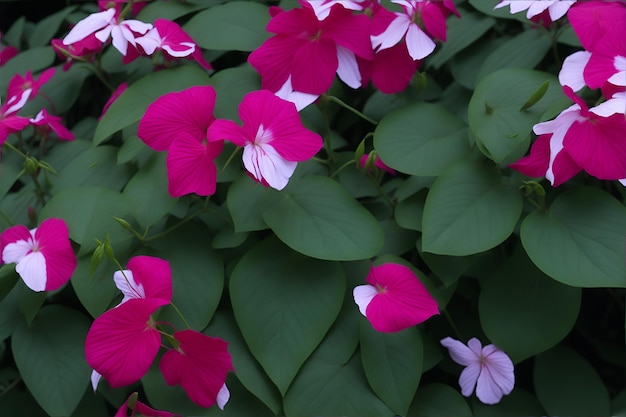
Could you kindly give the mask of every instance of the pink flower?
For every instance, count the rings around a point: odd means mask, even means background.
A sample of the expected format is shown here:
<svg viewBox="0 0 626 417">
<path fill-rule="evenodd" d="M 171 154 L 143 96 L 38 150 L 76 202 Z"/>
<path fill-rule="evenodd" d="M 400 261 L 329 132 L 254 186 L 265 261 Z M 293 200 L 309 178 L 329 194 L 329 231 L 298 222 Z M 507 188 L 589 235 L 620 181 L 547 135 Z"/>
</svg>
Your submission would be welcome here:
<svg viewBox="0 0 626 417">
<path fill-rule="evenodd" d="M 376 154 L 374 158 L 374 166 L 379 169 L 382 170 L 386 171 L 391 174 L 394 175 L 396 174 L 396 171 L 389 167 L 385 164 L 384 163 L 377 154 Z M 359 161 L 359 165 L 363 168 L 368 169 L 367 164 L 368 158 L 369 160 L 369 155 L 363 155 Z"/>
<path fill-rule="evenodd" d="M 11 97 L 7 103 L 3 104 L 0 108 L 0 146 L 2 146 L 6 140 L 9 134 L 19 132 L 29 125 L 30 121 L 28 118 L 14 115 L 23 107 L 27 99 L 27 96 L 23 96 L 23 100 L 18 102 L 16 101 L 18 97 Z"/>
<path fill-rule="evenodd" d="M 126 56 L 128 51 L 128 45 L 130 44 L 135 48 L 137 34 L 143 35 L 152 28 L 152 24 L 130 19 L 118 21 L 116 8 L 110 8 L 104 11 L 91 14 L 76 24 L 65 37 L 63 40 L 63 45 L 70 45 L 82 40 L 95 33 L 96 38 L 103 43 L 112 37 L 112 44 L 122 55 Z"/>
<path fill-rule="evenodd" d="M 60 59 L 65 60 L 63 67 L 64 72 L 65 71 L 69 70 L 75 60 L 87 61 L 92 59 L 94 54 L 95 54 L 101 50 L 104 44 L 96 38 L 95 33 L 93 33 L 81 40 L 68 45 L 63 44 L 63 39 L 52 39 L 51 44 L 55 52 Z"/>
<path fill-rule="evenodd" d="M 61 288 L 71 277 L 76 267 L 76 258 L 69 239 L 69 233 L 64 219 L 49 218 L 43 221 L 38 228 L 28 230 L 24 225 L 19 225 L 8 228 L 0 235 L 0 252 L 3 263 L 16 263 L 16 270 L 28 287 L 34 291 L 52 291 Z"/>
<path fill-rule="evenodd" d="M 236 145 L 244 148 L 243 155 L 243 162 L 246 169 L 254 179 L 265 185 L 280 190 L 286 186 L 299 161 L 305 161 L 313 157 L 323 146 L 322 137 L 304 128 L 294 104 L 278 97 L 266 90 L 262 90 L 249 93 L 244 97 L 239 107 L 239 115 L 243 123 L 242 127 L 229 120 L 216 120 L 208 129 L 208 142 L 224 140 L 228 140 Z"/>
<path fill-rule="evenodd" d="M 52 132 L 61 140 L 71 141 L 75 139 L 74 134 L 63 125 L 61 117 L 50 115 L 48 114 L 46 109 L 42 109 L 35 117 L 30 119 L 30 123 L 34 126 L 39 135 L 48 138 Z"/>
<path fill-rule="evenodd" d="M 457 363 L 466 367 L 461 373 L 459 383 L 463 395 L 469 397 L 476 388 L 477 399 L 486 404 L 497 404 L 504 395 L 508 395 L 513 389 L 515 381 L 513 362 L 505 353 L 492 344 L 483 347 L 480 341 L 476 338 L 470 339 L 467 346 L 459 341 L 446 336 L 440 343 L 449 350 L 451 358 Z"/>
<path fill-rule="evenodd" d="M 180 58 L 194 58 L 200 65 L 206 69 L 212 69 L 212 66 L 204 58 L 200 49 L 189 35 L 175 22 L 165 19 L 159 18 L 154 23 L 154 27 L 143 36 L 135 40 L 141 46 L 147 55 L 151 55 L 158 49 L 162 50 L 165 57 L 169 60 Z"/>
<path fill-rule="evenodd" d="M 354 288 L 353 293 L 354 299 L 360 311 L 370 322 L 375 330 L 382 332 L 397 332 L 416 325 L 423 322 L 432 316 L 439 313 L 437 303 L 411 269 L 401 264 L 388 263 L 372 267 L 366 279 L 369 285 L 361 285 Z"/>
<path fill-rule="evenodd" d="M 596 47 L 607 34 L 611 34 L 615 37 L 626 25 L 626 7 L 622 2 L 590 1 L 579 2 L 568 11 L 568 19 L 583 47 L 588 51 L 593 52 Z"/>
<path fill-rule="evenodd" d="M 1 66 L 7 63 L 8 61 L 19 53 L 18 49 L 12 46 L 5 45 L 1 43 L 0 44 L 0 66 Z M 2 34 L 0 31 L 0 39 L 2 38 Z"/>
<path fill-rule="evenodd" d="M 175 197 L 191 193 L 205 196 L 213 194 L 216 190 L 217 170 L 213 160 L 221 153 L 224 141 L 207 141 L 207 129 L 214 121 L 213 111 L 215 104 L 215 92 L 212 86 L 197 86 L 178 92 L 163 95 L 149 106 L 139 123 L 138 137 L 156 151 L 167 151 L 168 189 L 171 195 Z"/>
<path fill-rule="evenodd" d="M 137 256 L 130 259 L 126 270 L 115 272 L 114 277 L 115 284 L 124 296 L 120 304 L 102 315 L 95 320 L 88 334 L 85 348 L 87 356 L 87 360 L 94 370 L 91 377 L 94 392 L 102 375 L 113 386 L 122 386 L 127 385 L 141 378 L 147 371 L 155 357 L 160 346 L 160 335 L 156 328 L 151 316 L 159 307 L 170 303 L 172 296 L 172 282 L 169 262 L 156 257 L 144 256 Z"/>
<path fill-rule="evenodd" d="M 137 392 L 133 392 L 123 404 L 113 417 L 128 417 L 128 408 L 132 409 L 131 416 L 162 417 L 180 417 L 180 415 L 166 411 L 161 411 L 153 409 L 145 404 L 137 400 L 138 395 Z"/>
<path fill-rule="evenodd" d="M 233 370 L 231 357 L 227 349 L 228 343 L 218 338 L 210 337 L 193 330 L 176 331 L 173 336 L 180 344 L 174 349 L 168 350 L 163 356 L 159 364 L 160 369 L 168 385 L 180 385 L 193 402 L 203 407 L 210 407 L 217 402 L 220 409 L 224 408 L 229 396 L 225 383 L 227 372 Z"/>
<path fill-rule="evenodd" d="M 32 100 L 37 94 L 42 85 L 44 84 L 52 78 L 55 72 L 55 68 L 49 68 L 41 73 L 38 79 L 34 79 L 30 71 L 27 71 L 23 78 L 21 75 L 17 74 L 11 78 L 8 86 L 7 97 L 11 98 L 16 97 L 18 101 L 25 102 L 24 97 L 28 100 Z M 7 102 L 8 104 L 11 100 L 10 98 Z"/>
<path fill-rule="evenodd" d="M 556 21 L 565 15 L 570 7 L 577 1 L 575 0 L 503 0 L 493 8 L 496 9 L 507 6 L 510 6 L 510 13 L 515 14 L 523 10 L 527 10 L 526 18 L 530 19 L 543 13 L 543 12 L 548 11 L 551 20 Z"/>
<path fill-rule="evenodd" d="M 405 41 L 403 40 L 392 47 L 376 51 L 373 61 L 358 59 L 360 69 L 364 84 L 371 79 L 374 86 L 381 92 L 385 94 L 393 94 L 398 93 L 406 89 L 410 83 L 413 76 L 421 64 L 421 61 L 414 61 L 409 54 Z"/>
<path fill-rule="evenodd" d="M 268 31 L 276 34 L 249 55 L 248 61 L 261 75 L 263 88 L 276 93 L 290 80 L 293 91 L 311 94 L 319 96 L 329 89 L 337 72 L 344 82 L 353 88 L 359 87 L 361 83 L 355 56 L 372 59 L 372 51 L 369 39 L 369 21 L 365 15 L 353 15 L 351 11 L 338 4 L 334 4 L 325 20 L 319 21 L 310 3 L 302 2 L 302 8 L 285 11 L 276 7 L 270 8 L 271 19 L 267 27 Z"/>
<path fill-rule="evenodd" d="M 436 1 L 426 0 L 392 0 L 392 2 L 401 5 L 403 9 L 403 13 L 380 12 L 375 14 L 372 23 L 372 46 L 379 51 L 390 48 L 398 44 L 404 38 L 409 54 L 413 60 L 420 60 L 431 54 L 437 46 L 432 38 L 446 40 L 446 16 L 451 13 L 460 16 L 451 0 Z"/>
<path fill-rule="evenodd" d="M 103 107 L 101 114 L 98 119 L 99 120 L 101 119 L 116 99 L 127 89 L 128 85 L 126 82 L 123 82 L 115 89 Z"/>
</svg>

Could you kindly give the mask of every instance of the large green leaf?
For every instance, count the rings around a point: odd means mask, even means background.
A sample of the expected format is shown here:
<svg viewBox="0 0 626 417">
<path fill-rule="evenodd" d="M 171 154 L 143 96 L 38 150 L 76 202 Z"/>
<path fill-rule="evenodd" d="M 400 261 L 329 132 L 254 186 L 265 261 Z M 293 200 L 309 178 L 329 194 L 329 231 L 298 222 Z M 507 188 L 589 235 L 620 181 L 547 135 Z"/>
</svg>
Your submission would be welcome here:
<svg viewBox="0 0 626 417">
<path fill-rule="evenodd" d="M 446 417 L 450 416 L 461 417 L 471 417 L 472 413 L 466 401 L 457 390 L 447 385 L 440 383 L 430 383 L 422 387 L 418 390 L 413 403 L 407 415 L 409 417 Z"/>
<path fill-rule="evenodd" d="M 479 301 L 479 310 L 482 327 L 489 339 L 508 354 L 515 363 L 519 362 L 553 347 L 569 333 L 578 317 L 581 295 L 580 289 L 563 285 L 547 277 L 532 264 L 520 247 L 514 255 L 497 268 L 489 279 L 483 280 Z"/>
<path fill-rule="evenodd" d="M 542 115 L 550 107 L 562 103 L 566 106 L 567 100 L 558 81 L 554 75 L 532 70 L 506 68 L 490 74 L 479 82 L 469 103 L 468 112 L 469 125 L 479 148 L 486 156 L 498 163 L 508 164 L 515 161 L 525 154 L 530 143 L 530 134 L 534 125 L 539 122 Z M 533 93 L 547 81 L 550 83 L 547 91 L 541 99 L 531 107 L 522 111 L 521 107 Z"/>
<path fill-rule="evenodd" d="M 609 395 L 603 381 L 590 363 L 573 350 L 564 346 L 558 346 L 536 357 L 533 375 L 534 384 L 537 397 L 548 413 L 548 415 L 565 415 L 574 417 L 593 416 L 610 416 L 610 408 Z"/>
<path fill-rule="evenodd" d="M 426 103 L 419 103 L 401 108 L 388 113 L 375 128 L 374 145 L 384 163 L 397 170 L 411 175 L 430 176 L 439 175 L 451 164 L 469 152 L 469 143 L 464 122 L 440 106 Z"/>
<path fill-rule="evenodd" d="M 69 416 L 79 403 L 89 382 L 90 369 L 85 359 L 84 350 L 84 342 L 90 323 L 82 314 L 69 308 L 57 305 L 50 305 L 43 308 L 31 327 L 22 322 L 16 329 L 12 338 L 12 349 L 16 364 L 27 387 L 42 408 L 52 416 Z"/>
<path fill-rule="evenodd" d="M 285 397 L 284 407 L 287 416 L 309 417 L 318 416 L 372 416 L 383 417 L 395 415 L 371 390 L 366 381 L 361 364 L 361 356 L 357 353 L 345 364 L 338 364 L 314 356 L 305 363 Z"/>
<path fill-rule="evenodd" d="M 270 18 L 267 7 L 253 1 L 231 1 L 224 4 L 210 8 L 193 16 L 188 23 L 184 25 L 184 29 L 202 48 L 216 50 L 254 51 L 270 35 L 265 29 Z"/>
<path fill-rule="evenodd" d="M 170 92 L 179 91 L 198 85 L 208 85 L 209 79 L 206 72 L 194 65 L 182 65 L 174 68 L 158 71 L 147 75 L 127 88 L 114 102 L 100 121 L 94 135 L 94 145 L 99 144 L 114 133 L 140 120 L 148 106 L 160 96 Z"/>
<path fill-rule="evenodd" d="M 28 41 L 30 48 L 46 46 L 51 40 L 57 32 L 67 16 L 73 12 L 76 8 L 76 6 L 71 6 L 63 9 L 56 13 L 50 15 L 39 21 L 28 38 Z"/>
<path fill-rule="evenodd" d="M 172 198 L 168 191 L 168 183 L 166 165 L 166 153 L 152 153 L 148 159 L 138 172 L 129 180 L 124 189 L 123 194 L 127 196 L 132 202 L 132 213 L 139 224 L 144 229 L 153 225 L 163 218 L 176 203 L 179 198 Z"/>
<path fill-rule="evenodd" d="M 263 218 L 267 224 L 283 242 L 300 253 L 316 258 L 330 260 L 353 260 L 369 258 L 375 255 L 383 244 L 384 237 L 380 226 L 374 217 L 351 197 L 343 188 L 334 181 L 326 177 L 310 176 L 291 184 L 284 191 L 267 194 L 275 202 L 264 211 Z"/>
<path fill-rule="evenodd" d="M 626 208 L 606 192 L 590 187 L 580 187 L 564 192 L 554 201 L 548 212 L 535 211 L 526 217 L 521 227 L 521 237 L 523 245 L 531 260 L 545 273 L 556 280 L 565 284 L 580 287 L 626 287 L 626 265 L 624 261 L 624 236 L 626 236 Z"/>
<path fill-rule="evenodd" d="M 517 190 L 504 186 L 496 168 L 489 162 L 473 157 L 459 163 L 447 171 L 435 181 L 426 199 L 422 222 L 423 234 L 422 239 L 423 251 L 443 255 L 463 256 L 485 251 L 494 247 L 504 241 L 512 232 L 522 211 L 522 199 Z"/>
<path fill-rule="evenodd" d="M 261 82 L 260 75 L 250 66 L 245 64 L 238 67 L 228 68 L 220 71 L 213 76 L 210 83 L 215 88 L 216 94 L 216 104 L 214 112 L 216 118 L 224 118 L 239 121 L 238 108 L 245 94 L 255 90 L 261 89 Z M 231 160 L 231 165 L 235 162 Z"/>
<path fill-rule="evenodd" d="M 535 395 L 528 392 L 516 386 L 512 392 L 508 395 L 503 397 L 501 401 L 494 405 L 484 404 L 479 401 L 476 397 L 472 398 L 472 408 L 474 412 L 474 417 L 491 417 L 514 416 L 544 416 L 548 414 L 545 411 Z"/>
<path fill-rule="evenodd" d="M 114 217 L 125 218 L 128 214 L 131 204 L 127 197 L 115 191 L 106 188 L 94 187 L 77 187 L 63 190 L 50 199 L 40 214 L 41 219 L 55 217 L 64 219 L 68 226 L 70 238 L 81 245 L 80 254 L 86 254 L 95 249 L 96 243 L 94 239 L 104 240 L 105 234 L 108 234 L 113 243 L 131 236 L 115 221 Z"/>
<path fill-rule="evenodd" d="M 162 18 L 170 20 L 174 20 L 180 17 L 201 9 L 204 9 L 220 3 L 220 0 L 205 0 L 200 4 L 193 4 L 189 2 L 173 2 L 169 1 L 163 2 L 150 2 L 141 10 L 137 16 L 137 20 L 144 22 L 154 22 L 157 18 Z"/>
<path fill-rule="evenodd" d="M 242 175 L 229 186 L 227 197 L 227 205 L 233 221 L 236 232 L 263 230 L 268 228 L 263 219 L 262 214 L 262 207 L 261 203 L 268 191 L 264 186 L 253 181 L 246 175 Z"/>
<path fill-rule="evenodd" d="M 62 65 L 58 65 L 53 77 L 41 87 L 37 96 L 31 98 L 22 109 L 21 114 L 30 114 L 35 115 L 43 108 L 47 109 L 49 113 L 56 115 L 67 112 L 77 100 L 81 92 L 81 89 L 86 78 L 93 73 L 85 66 L 74 65 L 67 71 L 62 70 Z"/>
<path fill-rule="evenodd" d="M 27 71 L 34 73 L 47 68 L 52 64 L 55 58 L 55 53 L 49 45 L 45 47 L 33 48 L 20 53 L 14 57 L 2 66 L 2 71 L 0 71 L 0 90 L 4 96 L 11 78 L 17 74 L 21 75 L 23 77 Z"/>
<path fill-rule="evenodd" d="M 399 332 L 391 333 L 381 333 L 373 329 L 370 323 L 365 320 L 361 320 L 361 329 L 360 342 L 363 366 L 369 384 L 377 395 L 393 410 L 400 415 L 406 415 L 411 404 L 421 378 L 423 359 L 423 346 L 420 334 L 417 328 L 409 328 Z"/>
<path fill-rule="evenodd" d="M 221 258 L 211 249 L 209 237 L 206 229 L 189 223 L 166 236 L 155 243 L 156 255 L 170 262 L 172 273 L 173 301 L 192 328 L 201 329 L 206 327 L 214 313 L 221 298 L 224 284 L 224 270 Z M 171 322 L 180 328 L 184 325 L 174 310 L 167 306 L 160 315 L 161 319 Z"/>
<path fill-rule="evenodd" d="M 229 286 L 232 305 L 235 317 L 250 350 L 283 395 L 303 363 L 320 342 L 337 316 L 342 305 L 345 282 L 342 269 L 337 263 L 320 261 L 305 257 L 287 248 L 276 239 L 271 237 L 257 245 L 243 257 L 232 272 Z"/>
<path fill-rule="evenodd" d="M 279 392 L 264 372 L 259 363 L 255 360 L 247 346 L 238 328 L 233 316 L 229 313 L 222 311 L 218 311 L 210 324 L 203 332 L 208 335 L 214 337 L 219 337 L 229 342 L 228 349 L 231 356 L 236 376 L 243 385 L 277 415 L 282 409 L 282 399 Z"/>
</svg>

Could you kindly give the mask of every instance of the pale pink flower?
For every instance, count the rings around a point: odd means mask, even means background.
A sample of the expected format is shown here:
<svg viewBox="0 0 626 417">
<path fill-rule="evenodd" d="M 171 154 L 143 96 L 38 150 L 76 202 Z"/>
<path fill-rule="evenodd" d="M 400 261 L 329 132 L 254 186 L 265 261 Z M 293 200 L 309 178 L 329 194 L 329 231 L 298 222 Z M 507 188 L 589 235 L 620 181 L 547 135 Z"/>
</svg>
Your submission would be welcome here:
<svg viewBox="0 0 626 417">
<path fill-rule="evenodd" d="M 388 263 L 372 267 L 366 279 L 369 285 L 361 285 L 354 288 L 353 293 L 354 300 L 360 311 L 370 322 L 375 330 L 382 332 L 397 332 L 416 325 L 423 322 L 435 314 L 439 314 L 437 302 L 409 267 L 399 264 Z"/>
<path fill-rule="evenodd" d="M 555 22 L 566 14 L 571 6 L 577 1 L 575 0 L 503 0 L 495 6 L 494 9 L 510 6 L 510 13 L 515 14 L 527 9 L 526 18 L 530 19 L 543 13 L 548 10 L 550 19 Z"/>
<path fill-rule="evenodd" d="M 233 370 L 231 355 L 227 351 L 228 343 L 218 338 L 214 338 L 193 330 L 176 331 L 173 336 L 178 343 L 177 347 L 166 352 L 161 359 L 159 366 L 167 385 L 180 385 L 193 402 L 203 407 L 210 407 L 217 402 L 219 408 L 223 409 L 230 396 L 225 384 L 227 373 Z"/>
<path fill-rule="evenodd" d="M 278 97 L 266 90 L 250 92 L 244 97 L 239 107 L 239 116 L 243 123 L 242 127 L 229 120 L 216 120 L 208 129 L 208 142 L 227 140 L 243 148 L 243 162 L 246 169 L 254 179 L 266 186 L 281 190 L 286 186 L 299 161 L 305 161 L 313 157 L 323 146 L 322 138 L 317 134 L 304 128 L 294 104 Z"/>
<path fill-rule="evenodd" d="M 65 37 L 63 40 L 63 45 L 69 45 L 82 40 L 95 33 L 96 38 L 104 43 L 111 37 L 113 46 L 123 55 L 127 55 L 129 44 L 136 48 L 136 42 L 137 34 L 142 35 L 149 31 L 152 27 L 151 24 L 131 19 L 118 21 L 116 8 L 110 8 L 106 10 L 91 14 L 76 24 Z"/>
<path fill-rule="evenodd" d="M 61 288 L 71 277 L 76 267 L 76 258 L 69 239 L 68 227 L 63 219 L 50 218 L 43 221 L 38 228 L 28 230 L 24 225 L 19 225 L 8 228 L 0 234 L 0 253 L 3 263 L 16 263 L 16 270 L 26 285 L 35 292 L 52 291 Z"/>
<path fill-rule="evenodd" d="M 46 109 L 42 109 L 35 117 L 30 119 L 30 123 L 34 126 L 38 134 L 43 137 L 49 137 L 52 132 L 61 140 L 71 141 L 75 139 L 74 134 L 62 124 L 62 120 L 61 117 L 48 114 Z"/>
<path fill-rule="evenodd" d="M 132 409 L 131 416 L 160 417 L 180 417 L 180 415 L 166 411 L 162 411 L 153 409 L 145 404 L 137 400 L 138 394 L 134 391 L 122 405 L 113 417 L 128 417 L 128 408 Z"/>
<path fill-rule="evenodd" d="M 504 352 L 491 343 L 483 348 L 480 341 L 476 338 L 470 339 L 467 346 L 458 340 L 447 337 L 439 342 L 449 350 L 451 358 L 459 364 L 466 367 L 461 373 L 459 383 L 463 395 L 469 397 L 476 389 L 476 395 L 480 401 L 486 404 L 497 404 L 504 395 L 508 395 L 513 390 L 515 381 L 514 368 L 512 361 Z"/>
</svg>

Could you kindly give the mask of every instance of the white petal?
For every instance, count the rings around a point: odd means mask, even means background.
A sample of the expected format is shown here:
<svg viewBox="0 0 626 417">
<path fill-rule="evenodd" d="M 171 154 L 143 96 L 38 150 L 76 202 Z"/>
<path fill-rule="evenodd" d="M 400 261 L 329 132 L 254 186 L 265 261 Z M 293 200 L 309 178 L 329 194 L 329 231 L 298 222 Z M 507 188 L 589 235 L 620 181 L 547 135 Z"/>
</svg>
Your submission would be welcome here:
<svg viewBox="0 0 626 417">
<path fill-rule="evenodd" d="M 367 284 L 368 285 L 361 285 L 354 288 L 353 293 L 353 297 L 355 302 L 359 308 L 359 310 L 363 316 L 366 316 L 367 307 L 371 301 L 378 293 L 375 287 L 371 285 Z"/>
<path fill-rule="evenodd" d="M 142 35 L 144 34 L 153 28 L 153 24 L 143 22 L 138 20 L 124 20 L 120 25 Z M 134 34 L 133 37 L 134 39 Z"/>
<path fill-rule="evenodd" d="M 162 47 L 170 56 L 177 57 L 186 57 L 192 54 L 195 50 L 195 44 L 194 44 L 190 42 L 183 42 L 178 45 L 186 46 L 188 48 L 184 50 L 174 50 L 168 45 L 163 45 Z"/>
<path fill-rule="evenodd" d="M 125 36 L 120 26 L 113 26 L 111 30 L 112 43 L 115 48 L 124 56 L 126 56 L 128 45 L 128 41 Z"/>
<path fill-rule="evenodd" d="M 114 24 L 115 8 L 110 8 L 105 11 L 92 14 L 77 23 L 70 31 L 63 40 L 63 45 L 69 45 L 84 39 L 93 33 L 111 24 Z"/>
<path fill-rule="evenodd" d="M 433 40 L 415 24 L 412 24 L 409 28 L 406 37 L 407 48 L 410 56 L 415 60 L 421 60 L 433 52 L 436 46 Z"/>
<path fill-rule="evenodd" d="M 32 242 L 28 242 L 24 240 L 18 240 L 18 241 L 7 244 L 4 249 L 2 255 L 2 261 L 5 263 L 17 263 L 21 261 L 32 250 L 33 246 Z"/>
<path fill-rule="evenodd" d="M 91 380 L 93 391 L 96 392 L 100 379 L 101 381 L 102 376 L 97 371 L 93 370 L 91 376 Z"/>
<path fill-rule="evenodd" d="M 535 0 L 524 1 L 520 0 L 516 0 L 514 1 L 510 1 L 508 2 L 510 6 L 510 13 L 513 14 L 520 12 L 520 11 L 528 9 L 535 1 Z"/>
<path fill-rule="evenodd" d="M 6 103 L 7 108 L 4 113 L 4 116 L 10 115 L 19 111 L 25 104 L 28 100 L 32 92 L 32 88 L 24 90 L 20 96 L 13 96 L 8 99 Z"/>
<path fill-rule="evenodd" d="M 109 38 L 113 29 L 116 26 L 112 25 L 110 25 L 97 32 L 96 31 L 95 37 L 102 42 L 106 42 Z"/>
<path fill-rule="evenodd" d="M 152 55 L 156 49 L 161 47 L 162 43 L 162 40 L 157 30 L 154 28 L 147 33 L 143 36 L 135 39 L 137 44 L 141 45 L 147 55 Z"/>
<path fill-rule="evenodd" d="M 604 117 L 608 117 L 614 114 L 625 114 L 626 110 L 626 92 L 621 92 L 613 95 L 612 98 L 590 109 L 590 111 L 597 115 Z"/>
<path fill-rule="evenodd" d="M 561 0 L 552 4 L 549 8 L 549 14 L 552 21 L 556 21 L 565 15 L 569 9 L 576 1 Z"/>
<path fill-rule="evenodd" d="M 353 52 L 346 48 L 339 45 L 337 45 L 338 68 L 337 73 L 340 79 L 349 86 L 354 89 L 360 88 L 362 84 L 361 76 L 356 58 Z"/>
<path fill-rule="evenodd" d="M 579 51 L 568 56 L 564 61 L 558 77 L 561 85 L 565 86 L 569 86 L 576 92 L 583 88 L 585 84 L 583 73 L 586 66 L 591 56 L 591 53 L 587 51 Z"/>
<path fill-rule="evenodd" d="M 289 180 L 296 168 L 298 162 L 288 161 L 282 158 L 271 145 L 259 145 L 251 144 L 244 147 L 243 158 L 245 168 L 259 181 L 264 180 L 271 187 L 278 190 L 282 190 L 287 184 Z"/>
<path fill-rule="evenodd" d="M 526 16 L 528 20 L 529 19 L 535 16 L 540 14 L 544 11 L 549 8 L 553 2 L 551 1 L 547 1 L 543 0 L 545 1 L 533 1 L 531 5 L 528 8 Z"/>
<path fill-rule="evenodd" d="M 626 187 L 626 178 L 622 179 L 619 180 L 619 181 L 622 185 Z"/>
<path fill-rule="evenodd" d="M 142 284 L 138 284 L 134 279 L 132 271 L 128 270 L 120 271 L 119 270 L 114 273 L 114 281 L 117 288 L 121 291 L 124 296 L 120 304 L 120 305 L 127 301 L 131 299 L 144 299 L 146 298 L 144 289 Z"/>
<path fill-rule="evenodd" d="M 45 291 L 47 279 L 47 272 L 44 254 L 39 251 L 35 252 L 32 252 L 19 261 L 16 267 L 16 270 L 26 285 L 34 291 L 38 292 Z"/>
<path fill-rule="evenodd" d="M 230 393 L 226 385 L 227 384 L 224 384 L 218 393 L 216 401 L 219 409 L 224 411 L 224 407 L 229 400 L 230 396 Z"/>
<path fill-rule="evenodd" d="M 401 14 L 396 14 L 397 16 L 381 34 L 373 36 L 371 36 L 372 46 L 375 48 L 380 46 L 379 50 L 387 49 L 399 43 L 411 25 L 411 20 L 407 15 Z"/>
<path fill-rule="evenodd" d="M 275 94 L 275 95 L 283 99 L 291 102 L 295 104 L 298 111 L 303 109 L 315 101 L 319 97 L 318 95 L 295 91 L 293 89 L 291 82 L 291 75 L 284 84 Z"/>
</svg>

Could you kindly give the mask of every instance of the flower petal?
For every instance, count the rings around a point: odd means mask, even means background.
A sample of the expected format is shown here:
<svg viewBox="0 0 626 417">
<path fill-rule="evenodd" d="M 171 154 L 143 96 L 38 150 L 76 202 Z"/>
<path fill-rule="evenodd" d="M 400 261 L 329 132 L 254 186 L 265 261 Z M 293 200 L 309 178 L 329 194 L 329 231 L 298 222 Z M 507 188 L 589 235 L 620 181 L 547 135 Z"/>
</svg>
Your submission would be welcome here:
<svg viewBox="0 0 626 417">
<path fill-rule="evenodd" d="M 353 292 L 353 296 L 354 300 L 363 316 L 366 316 L 367 307 L 371 301 L 378 293 L 375 287 L 371 285 L 361 285 L 354 288 Z"/>
<path fill-rule="evenodd" d="M 477 361 L 468 365 L 461 373 L 459 379 L 459 385 L 461 388 L 461 392 L 463 396 L 469 397 L 473 392 L 479 378 L 481 374 L 481 366 Z"/>
<path fill-rule="evenodd" d="M 406 42 L 409 55 L 415 60 L 420 60 L 431 54 L 434 50 L 436 46 L 435 42 L 415 24 L 411 24 L 408 29 L 406 36 Z"/>
<path fill-rule="evenodd" d="M 111 8 L 101 12 L 91 14 L 76 24 L 65 37 L 63 40 L 63 45 L 69 45 L 85 38 L 97 31 L 112 23 L 115 13 L 115 9 Z"/>
<path fill-rule="evenodd" d="M 38 292 L 45 291 L 47 286 L 47 279 L 46 260 L 42 252 L 39 251 L 35 252 L 31 252 L 19 261 L 16 266 L 16 271 L 20 276 L 26 285 L 32 290 Z"/>
<path fill-rule="evenodd" d="M 142 287 L 145 292 L 145 298 L 163 299 L 163 305 L 167 304 L 171 301 L 172 295 L 172 276 L 169 262 L 156 257 L 146 256 L 135 256 L 129 260 L 127 266 L 132 272 L 132 276 L 135 282 Z"/>
<path fill-rule="evenodd" d="M 352 88 L 355 89 L 359 88 L 362 84 L 361 77 L 355 55 L 349 50 L 337 44 L 337 51 L 338 63 L 337 74 L 342 81 Z"/>
<path fill-rule="evenodd" d="M 43 221 L 37 229 L 35 233 L 35 238 L 39 246 L 39 250 L 43 253 L 46 263 L 47 278 L 45 291 L 51 291 L 58 289 L 68 282 L 77 266 L 77 261 L 69 239 L 69 232 L 66 224 L 63 219 L 51 218 Z"/>
<path fill-rule="evenodd" d="M 275 149 L 270 145 L 258 146 L 250 144 L 244 148 L 242 159 L 246 169 L 258 182 L 266 184 L 274 189 L 281 190 L 285 187 L 296 168 L 298 162 L 288 161 L 281 157 Z"/>
<path fill-rule="evenodd" d="M 217 400 L 216 400 L 219 410 L 223 410 L 227 402 L 229 401 L 230 397 L 230 393 L 225 383 L 224 383 L 217 396 Z"/>
<path fill-rule="evenodd" d="M 474 363 L 478 363 L 479 358 L 474 351 L 473 351 L 467 346 L 461 342 L 450 337 L 446 337 L 440 341 L 441 345 L 447 348 L 452 359 L 457 363 L 464 366 L 468 366 Z"/>
<path fill-rule="evenodd" d="M 28 228 L 22 225 L 16 225 L 7 229 L 0 234 L 0 260 L 4 263 L 17 263 L 28 254 L 32 247 L 32 242 L 30 243 L 32 236 Z"/>
</svg>

